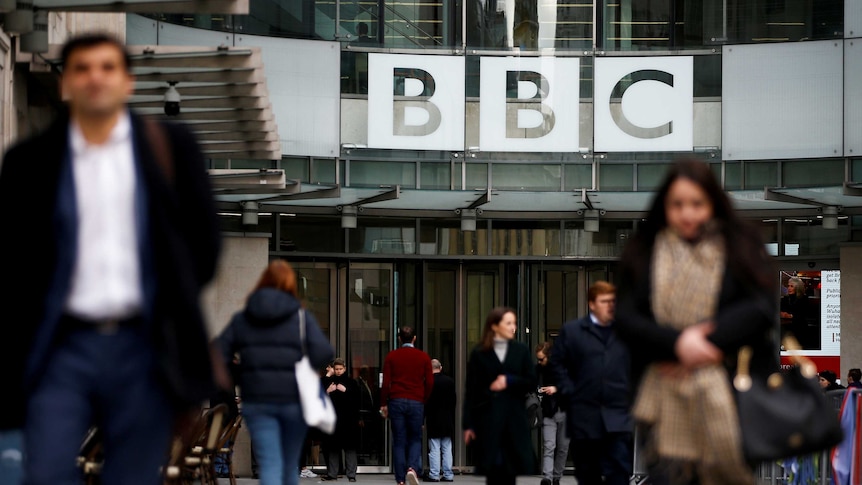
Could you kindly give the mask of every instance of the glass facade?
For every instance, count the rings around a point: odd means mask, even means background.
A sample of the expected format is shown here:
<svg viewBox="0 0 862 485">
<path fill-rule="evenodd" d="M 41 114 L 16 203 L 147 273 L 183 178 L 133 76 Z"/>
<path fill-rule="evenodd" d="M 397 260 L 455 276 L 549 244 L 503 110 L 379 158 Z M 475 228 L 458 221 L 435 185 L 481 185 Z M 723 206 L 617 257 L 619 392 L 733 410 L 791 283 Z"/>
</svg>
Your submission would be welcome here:
<svg viewBox="0 0 862 485">
<path fill-rule="evenodd" d="M 433 49 L 466 47 L 487 50 L 536 50 L 540 49 L 629 51 L 695 49 L 724 44 L 814 40 L 841 38 L 843 31 L 843 0 L 797 1 L 793 0 L 603 0 L 465 0 L 458 2 L 431 0 L 296 0 L 288 2 L 259 0 L 250 3 L 249 15 L 208 15 L 164 14 L 155 17 L 177 24 L 214 30 L 247 34 L 341 41 L 356 47 L 412 48 Z"/>
<path fill-rule="evenodd" d="M 335 199 L 272 202 L 274 213 L 261 214 L 257 227 L 243 227 L 239 211 L 221 215 L 225 232 L 271 232 L 271 256 L 296 261 L 315 314 L 325 315 L 327 331 L 360 380 L 375 394 L 384 353 L 396 345 L 395 328 L 413 324 L 420 330 L 420 346 L 442 360 L 462 384 L 468 351 L 479 339 L 487 310 L 501 304 L 514 306 L 519 318 L 518 339 L 532 345 L 554 338 L 564 321 L 586 313 L 586 287 L 600 279 L 619 283 L 616 264 L 672 160 L 682 155 L 705 160 L 760 235 L 781 266 L 837 265 L 840 244 L 862 240 L 862 208 L 845 208 L 845 182 L 862 182 L 862 161 L 856 153 L 829 149 L 826 155 L 773 154 L 733 157 L 726 153 L 726 66 L 732 46 L 806 45 L 819 40 L 837 48 L 845 41 L 843 0 L 465 0 L 457 2 L 434 0 L 255 0 L 246 16 L 159 15 L 160 21 L 230 33 L 238 46 L 241 34 L 332 41 L 331 53 L 340 49 L 340 83 L 333 96 L 340 97 L 340 125 L 333 123 L 340 143 L 322 157 L 285 152 L 281 161 L 217 161 L 211 168 L 280 168 L 304 186 L 339 187 Z M 626 99 L 649 83 L 676 86 L 680 78 L 656 78 L 650 67 L 622 72 L 605 92 L 600 90 L 602 70 L 618 59 L 654 60 L 691 61 L 691 141 L 685 149 L 600 148 L 600 117 L 606 110 L 617 127 L 627 115 Z M 379 116 L 395 109 L 372 107 L 375 87 L 383 86 L 388 95 L 426 99 L 445 92 L 443 77 L 419 68 L 404 68 L 376 81 L 370 66 L 384 55 L 462 64 L 465 76 L 456 80 L 461 131 L 448 145 L 387 147 L 368 141 L 373 135 L 391 135 L 395 126 L 371 127 Z M 482 126 L 487 109 L 488 60 L 543 67 L 549 79 L 566 63 L 570 77 L 543 84 L 541 76 L 506 73 L 499 85 L 501 119 L 514 111 L 540 116 L 537 128 L 570 121 L 568 135 L 578 140 L 562 149 L 487 148 Z M 388 467 L 385 422 L 378 421 L 363 432 L 360 465 Z M 574 100 L 552 120 L 537 106 L 554 98 L 560 91 L 577 89 Z M 667 120 L 651 117 L 667 100 L 646 99 L 642 126 L 655 126 Z M 351 203 L 360 209 L 355 228 L 343 229 L 339 210 Z M 456 445 L 456 466 L 471 466 L 473 457 L 460 443 Z M 397 186 L 401 199 L 360 204 Z M 427 109 L 413 124 L 452 121 Z M 824 223 L 825 207 L 838 207 L 836 229 Z M 464 227 L 464 208 L 477 209 L 474 231 Z M 789 99 L 778 99 L 773 118 L 785 118 Z M 598 208 L 597 228 L 585 222 L 590 203 Z M 533 132 L 517 124 L 518 138 L 529 139 Z M 771 188 L 783 200 L 768 200 L 764 188 Z M 409 126 L 406 107 L 400 120 Z"/>
</svg>

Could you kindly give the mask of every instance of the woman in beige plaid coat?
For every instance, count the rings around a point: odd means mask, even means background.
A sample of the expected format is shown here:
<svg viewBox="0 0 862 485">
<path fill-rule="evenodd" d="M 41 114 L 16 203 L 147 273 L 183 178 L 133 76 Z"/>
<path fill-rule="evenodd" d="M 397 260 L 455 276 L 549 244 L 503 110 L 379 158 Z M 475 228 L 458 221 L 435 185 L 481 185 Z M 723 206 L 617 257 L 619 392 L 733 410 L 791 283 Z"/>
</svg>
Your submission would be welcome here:
<svg viewBox="0 0 862 485">
<path fill-rule="evenodd" d="M 624 251 L 616 328 L 631 347 L 639 382 L 632 411 L 639 428 L 645 458 L 654 484 L 753 484 L 753 474 L 743 457 L 740 427 L 730 383 L 734 370 L 727 363 L 736 361 L 735 354 L 744 344 L 767 350 L 754 354 L 775 357 L 752 362 L 752 372 L 767 372 L 777 368 L 777 354 L 770 334 L 777 313 L 774 284 L 769 259 L 758 234 L 739 219 L 708 165 L 694 159 L 675 162 L 658 191 L 647 218 Z"/>
</svg>

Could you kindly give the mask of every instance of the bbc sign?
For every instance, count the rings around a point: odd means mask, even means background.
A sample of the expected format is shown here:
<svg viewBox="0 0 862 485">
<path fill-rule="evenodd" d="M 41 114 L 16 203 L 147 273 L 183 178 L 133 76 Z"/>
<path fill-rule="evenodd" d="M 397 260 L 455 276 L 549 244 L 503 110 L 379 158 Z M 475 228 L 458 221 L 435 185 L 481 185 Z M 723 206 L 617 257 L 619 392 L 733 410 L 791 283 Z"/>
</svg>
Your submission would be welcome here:
<svg viewBox="0 0 862 485">
<path fill-rule="evenodd" d="M 586 144 L 579 139 L 580 59 L 547 57 L 484 57 L 480 59 L 479 147 L 480 151 L 517 152 L 574 152 Z M 693 144 L 693 58 L 689 56 L 668 57 L 596 58 L 594 68 L 594 150 L 602 152 L 691 151 Z M 369 148 L 464 151 L 465 129 L 465 57 L 459 56 L 369 54 L 368 143 Z M 622 99 L 618 102 L 610 97 L 615 90 Z"/>
</svg>

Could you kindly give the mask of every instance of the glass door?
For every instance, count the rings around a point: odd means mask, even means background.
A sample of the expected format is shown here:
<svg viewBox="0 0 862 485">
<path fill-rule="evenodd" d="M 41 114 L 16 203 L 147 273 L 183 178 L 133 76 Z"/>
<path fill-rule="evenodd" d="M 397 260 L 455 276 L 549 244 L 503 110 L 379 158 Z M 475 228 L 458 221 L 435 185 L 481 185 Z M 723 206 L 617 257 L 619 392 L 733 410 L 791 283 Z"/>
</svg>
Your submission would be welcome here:
<svg viewBox="0 0 862 485">
<path fill-rule="evenodd" d="M 391 264 L 364 263 L 350 263 L 346 269 L 346 298 L 341 299 L 346 303 L 345 341 L 338 347 L 347 349 L 348 370 L 359 383 L 361 392 L 360 415 L 362 422 L 358 452 L 359 471 L 363 473 L 390 473 L 390 454 L 388 422 L 379 415 L 379 401 L 383 362 L 387 353 L 395 347 L 394 296 L 394 272 Z"/>
<path fill-rule="evenodd" d="M 586 306 L 581 296 L 587 293 L 583 282 L 584 274 L 583 267 L 576 265 L 546 265 L 541 263 L 533 265 L 530 269 L 530 292 L 529 311 L 531 327 L 531 345 L 537 345 L 544 341 L 552 341 L 558 334 L 562 326 L 565 322 L 581 317 L 586 311 Z"/>
</svg>

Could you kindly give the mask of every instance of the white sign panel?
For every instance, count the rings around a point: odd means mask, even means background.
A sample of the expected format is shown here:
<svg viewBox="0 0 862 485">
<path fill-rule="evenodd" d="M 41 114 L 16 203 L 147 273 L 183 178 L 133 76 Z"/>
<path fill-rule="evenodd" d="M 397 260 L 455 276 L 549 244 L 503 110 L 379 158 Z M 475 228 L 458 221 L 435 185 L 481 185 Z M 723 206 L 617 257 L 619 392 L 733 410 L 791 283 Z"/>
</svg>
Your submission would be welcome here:
<svg viewBox="0 0 862 485">
<path fill-rule="evenodd" d="M 595 113 L 595 150 L 599 152 L 686 151 L 693 150 L 693 58 L 689 56 L 672 56 L 674 57 L 596 58 L 595 65 L 594 107 Z M 611 99 L 612 94 L 622 97 L 620 102 Z"/>
<path fill-rule="evenodd" d="M 821 350 L 824 355 L 840 355 L 841 315 L 841 307 L 840 270 L 823 270 L 821 276 Z"/>
<path fill-rule="evenodd" d="M 518 152 L 577 152 L 579 148 L 579 58 L 551 58 L 482 57 L 481 62 L 480 107 L 480 151 Z"/>
<path fill-rule="evenodd" d="M 464 150 L 465 92 L 465 57 L 453 56 L 378 54 L 371 53 L 369 57 L 368 104 L 368 147 L 373 148 L 427 150 Z"/>
</svg>

